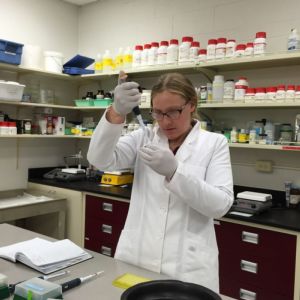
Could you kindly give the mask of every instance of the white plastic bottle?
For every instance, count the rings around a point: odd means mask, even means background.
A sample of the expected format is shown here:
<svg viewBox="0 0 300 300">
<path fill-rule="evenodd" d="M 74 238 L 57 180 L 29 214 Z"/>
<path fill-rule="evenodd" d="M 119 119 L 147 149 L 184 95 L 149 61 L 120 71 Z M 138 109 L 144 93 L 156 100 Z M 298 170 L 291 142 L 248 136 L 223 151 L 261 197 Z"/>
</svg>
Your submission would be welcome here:
<svg viewBox="0 0 300 300">
<path fill-rule="evenodd" d="M 177 64 L 178 62 L 179 49 L 178 44 L 178 40 L 176 39 L 171 39 L 167 51 L 167 64 Z"/>
<path fill-rule="evenodd" d="M 212 86 L 212 91 L 213 101 L 216 102 L 221 102 L 223 101 L 224 89 L 224 76 L 222 75 L 215 75 L 214 78 Z"/>
<path fill-rule="evenodd" d="M 151 45 L 151 47 L 148 54 L 148 65 L 151 66 L 156 65 L 157 63 L 157 59 L 158 53 L 157 55 L 159 44 L 156 42 L 152 42 Z"/>
<path fill-rule="evenodd" d="M 226 38 L 220 37 L 222 38 L 218 38 L 217 41 L 216 49 L 216 53 L 215 55 L 216 59 L 223 59 L 225 58 L 226 50 L 226 45 L 227 41 Z"/>
<path fill-rule="evenodd" d="M 299 50 L 300 48 L 300 39 L 297 30 L 298 29 L 292 28 L 288 38 L 287 49 L 288 51 Z"/>
<path fill-rule="evenodd" d="M 161 41 L 158 49 L 157 56 L 157 64 L 162 65 L 166 64 L 167 62 L 167 50 L 169 45 L 168 41 Z"/>
<path fill-rule="evenodd" d="M 198 54 L 198 58 L 197 62 L 200 63 L 206 62 L 207 58 L 207 49 L 199 49 Z"/>
<path fill-rule="evenodd" d="M 193 38 L 189 36 L 186 36 L 182 38 L 182 42 L 180 46 L 179 47 L 179 61 L 178 59 L 179 64 L 184 64 L 189 62 L 189 56 L 191 44 L 193 40 Z"/>
<path fill-rule="evenodd" d="M 232 129 L 230 133 L 230 142 L 233 143 L 237 143 L 238 139 L 238 134 L 237 129 L 236 127 L 232 127 Z"/>
<path fill-rule="evenodd" d="M 105 52 L 103 56 L 103 72 L 111 72 L 113 69 L 113 60 L 111 54 L 109 50 L 105 50 Z"/>
<path fill-rule="evenodd" d="M 132 62 L 133 58 L 131 48 L 129 47 L 127 47 L 124 53 L 123 60 L 123 64 L 125 69 L 130 69 L 132 66 Z"/>
<path fill-rule="evenodd" d="M 141 65 L 141 55 L 143 50 L 143 46 L 141 45 L 136 45 L 133 54 L 132 67 L 135 68 L 139 68 Z"/>
<path fill-rule="evenodd" d="M 274 126 L 272 122 L 268 121 L 267 121 L 264 127 L 264 131 L 267 136 L 266 139 L 266 143 L 269 144 L 273 144 L 274 140 Z"/>
<path fill-rule="evenodd" d="M 102 56 L 99 52 L 99 54 L 97 54 L 96 60 L 94 65 L 95 73 L 102 73 L 103 71 L 103 63 Z"/>
<path fill-rule="evenodd" d="M 226 48 L 225 57 L 228 58 L 234 57 L 236 45 L 236 40 L 234 39 L 229 39 L 228 41 L 227 39 Z"/>
<path fill-rule="evenodd" d="M 115 63 L 114 61 L 115 69 L 116 70 L 122 70 L 123 68 L 123 49 L 121 46 L 118 50 L 118 52 L 115 58 Z"/>
<path fill-rule="evenodd" d="M 264 55 L 266 51 L 266 32 L 257 32 L 256 35 L 256 37 L 254 41 L 254 51 L 253 49 L 254 55 Z"/>
<path fill-rule="evenodd" d="M 141 66 L 144 67 L 148 65 L 148 60 L 149 50 L 151 49 L 151 45 L 149 44 L 145 44 L 143 48 L 143 50 L 141 56 Z"/>
<path fill-rule="evenodd" d="M 214 60 L 215 58 L 216 50 L 217 40 L 215 39 L 209 39 L 208 41 L 207 50 L 207 54 L 206 59 L 209 60 Z"/>
<path fill-rule="evenodd" d="M 200 48 L 200 43 L 197 41 L 193 41 L 191 44 L 191 46 L 189 54 L 189 58 L 191 63 L 196 63 L 198 57 L 198 53 Z"/>
</svg>

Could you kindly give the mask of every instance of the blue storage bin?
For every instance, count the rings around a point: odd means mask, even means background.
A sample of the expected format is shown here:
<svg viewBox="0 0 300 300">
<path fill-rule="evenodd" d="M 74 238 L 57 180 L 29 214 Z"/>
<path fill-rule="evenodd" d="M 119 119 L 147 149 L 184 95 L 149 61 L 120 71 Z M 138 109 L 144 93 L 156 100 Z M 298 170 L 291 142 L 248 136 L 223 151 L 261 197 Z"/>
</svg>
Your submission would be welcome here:
<svg viewBox="0 0 300 300">
<path fill-rule="evenodd" d="M 5 40 L 0 39 L 0 62 L 2 62 L 12 64 L 19 65 L 21 61 L 21 57 L 24 44 L 21 44 Z"/>
<path fill-rule="evenodd" d="M 93 63 L 94 63 L 95 60 L 91 58 L 80 55 L 77 55 L 63 65 L 63 73 L 71 75 L 91 74 L 95 73 L 94 72 L 94 70 L 84 69 L 87 67 Z"/>
</svg>

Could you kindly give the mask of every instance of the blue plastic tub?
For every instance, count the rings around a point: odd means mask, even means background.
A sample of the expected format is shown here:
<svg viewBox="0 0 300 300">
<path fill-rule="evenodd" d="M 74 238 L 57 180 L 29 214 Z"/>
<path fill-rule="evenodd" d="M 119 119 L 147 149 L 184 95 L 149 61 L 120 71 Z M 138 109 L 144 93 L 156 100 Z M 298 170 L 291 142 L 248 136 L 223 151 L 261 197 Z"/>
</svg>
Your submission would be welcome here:
<svg viewBox="0 0 300 300">
<path fill-rule="evenodd" d="M 23 48 L 24 45 L 18 43 L 0 39 L 0 62 L 2 62 L 12 64 L 19 65 L 21 61 L 21 57 Z"/>
</svg>

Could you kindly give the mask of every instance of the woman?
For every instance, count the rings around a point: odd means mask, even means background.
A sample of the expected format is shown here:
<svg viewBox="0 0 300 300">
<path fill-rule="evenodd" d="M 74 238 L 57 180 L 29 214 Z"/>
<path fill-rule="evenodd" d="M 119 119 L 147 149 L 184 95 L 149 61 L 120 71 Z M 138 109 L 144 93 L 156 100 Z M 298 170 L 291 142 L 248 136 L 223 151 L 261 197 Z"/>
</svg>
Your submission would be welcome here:
<svg viewBox="0 0 300 300">
<path fill-rule="evenodd" d="M 198 121 L 192 117 L 196 114 L 197 98 L 194 87 L 188 79 L 179 73 L 170 73 L 162 76 L 152 90 L 151 98 L 152 116 L 157 123 L 152 133 L 148 128 L 137 130 L 128 135 L 121 137 L 121 133 L 126 114 L 130 113 L 133 107 L 139 104 L 140 96 L 137 83 L 131 82 L 122 83 L 116 87 L 114 105 L 107 110 L 100 121 L 91 140 L 88 155 L 89 162 L 101 170 L 115 170 L 125 168 L 134 168 L 134 179 L 129 211 L 124 229 L 120 237 L 115 256 L 116 258 L 153 271 L 162 273 L 174 278 L 203 285 L 217 292 L 219 288 L 218 265 L 218 252 L 214 229 L 213 218 L 222 217 L 229 209 L 233 201 L 232 175 L 228 144 L 224 136 L 202 130 Z"/>
</svg>

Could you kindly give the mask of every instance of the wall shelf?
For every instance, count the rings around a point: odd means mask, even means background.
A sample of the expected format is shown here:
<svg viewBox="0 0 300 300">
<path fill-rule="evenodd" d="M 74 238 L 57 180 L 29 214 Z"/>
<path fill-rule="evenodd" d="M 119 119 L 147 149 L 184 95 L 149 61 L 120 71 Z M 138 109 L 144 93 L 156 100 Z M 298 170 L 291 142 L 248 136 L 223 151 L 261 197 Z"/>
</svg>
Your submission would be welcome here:
<svg viewBox="0 0 300 300">
<path fill-rule="evenodd" d="M 298 145 L 268 145 L 256 144 L 252 144 L 244 143 L 246 144 L 238 143 L 229 143 L 229 147 L 232 148 L 237 148 L 252 149 L 271 150 L 290 151 L 300 151 L 300 144 Z"/>
<path fill-rule="evenodd" d="M 300 107 L 300 100 L 296 102 L 285 102 L 281 103 L 271 102 L 265 102 L 245 103 L 233 103 L 235 102 L 228 103 L 224 102 L 220 103 L 214 102 L 216 103 L 202 103 L 198 104 L 198 108 L 203 109 L 201 108 L 218 109 L 224 109 L 228 108 L 232 109 L 234 108 L 238 109 L 249 108 L 295 108 Z"/>
<path fill-rule="evenodd" d="M 35 138 L 44 139 L 89 139 L 92 137 L 88 136 L 84 136 L 66 135 L 58 136 L 60 135 L 50 135 L 32 134 L 18 134 L 16 135 L 0 135 L 0 139 L 5 139 L 9 138 L 9 139 L 13 138 L 22 139 L 37 139 Z"/>
</svg>

